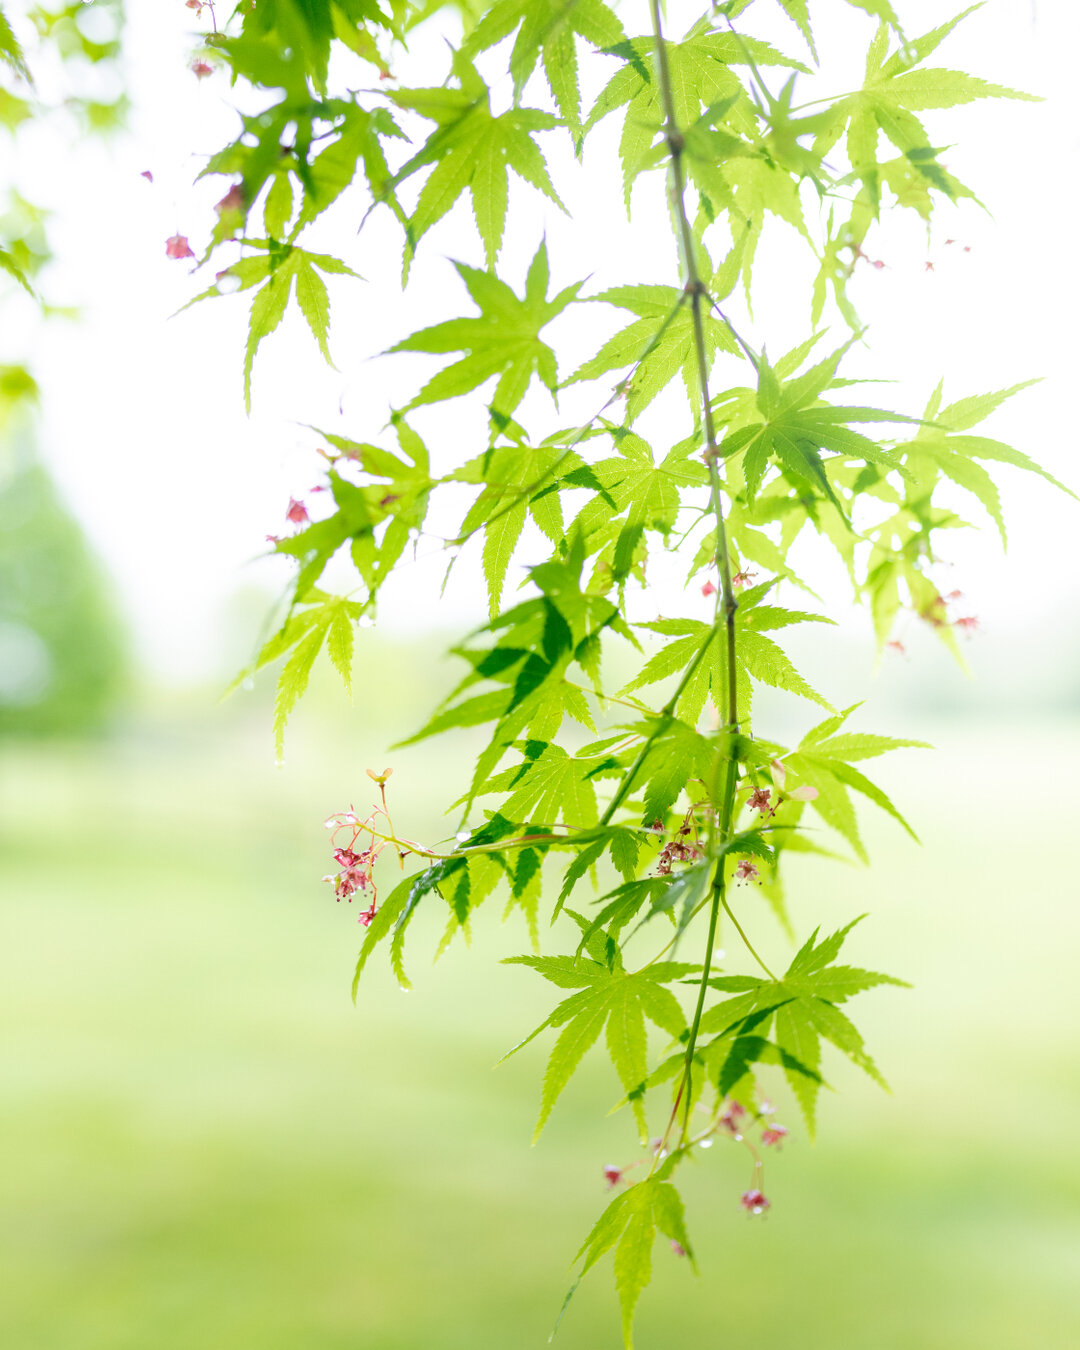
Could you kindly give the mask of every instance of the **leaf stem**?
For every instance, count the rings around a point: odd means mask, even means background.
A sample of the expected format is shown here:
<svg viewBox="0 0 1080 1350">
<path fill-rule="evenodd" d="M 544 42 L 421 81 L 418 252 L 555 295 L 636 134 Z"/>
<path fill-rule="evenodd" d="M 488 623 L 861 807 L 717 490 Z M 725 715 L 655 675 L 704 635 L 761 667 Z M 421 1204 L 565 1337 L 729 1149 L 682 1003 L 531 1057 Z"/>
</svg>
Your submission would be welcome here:
<svg viewBox="0 0 1080 1350">
<path fill-rule="evenodd" d="M 724 896 L 721 895 L 721 904 L 751 955 L 769 978 L 775 982 L 779 982 L 777 977 L 763 960 L 750 941 Z"/>
</svg>

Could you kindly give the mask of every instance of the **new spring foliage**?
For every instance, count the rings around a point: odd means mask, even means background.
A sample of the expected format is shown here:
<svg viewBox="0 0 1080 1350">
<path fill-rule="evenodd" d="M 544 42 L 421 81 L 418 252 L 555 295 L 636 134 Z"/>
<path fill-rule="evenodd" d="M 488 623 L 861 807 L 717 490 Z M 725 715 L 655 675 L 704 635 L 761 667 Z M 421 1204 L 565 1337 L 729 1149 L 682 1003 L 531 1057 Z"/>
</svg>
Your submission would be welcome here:
<svg viewBox="0 0 1080 1350">
<path fill-rule="evenodd" d="M 330 308 L 359 302 L 356 274 L 400 263 L 404 286 L 418 250 L 438 250 L 440 223 L 460 201 L 476 222 L 473 258 L 456 262 L 461 305 L 395 344 L 390 360 L 441 359 L 389 423 L 316 433 L 328 459 L 326 510 L 274 545 L 296 563 L 288 613 L 256 664 L 278 662 L 277 741 L 323 650 L 349 684 L 357 619 L 375 612 L 382 585 L 421 534 L 435 493 L 468 494 L 449 552 L 479 548 L 488 590 L 489 620 L 456 647 L 461 677 L 413 740 L 467 729 L 481 747 L 448 806 L 468 825 L 368 910 L 357 973 L 384 947 L 403 984 L 406 934 L 419 907 L 445 909 L 449 942 L 490 895 L 524 914 L 535 950 L 511 960 L 554 987 L 551 1014 L 519 1043 L 546 1045 L 536 1134 L 584 1058 L 599 1046 L 614 1068 L 613 1088 L 646 1155 L 632 1178 L 613 1168 L 616 1193 L 578 1254 L 581 1275 L 612 1251 L 626 1345 L 657 1237 L 693 1260 L 679 1195 L 680 1165 L 702 1139 L 726 1132 L 751 1149 L 747 1211 L 763 1213 L 761 1149 L 782 1139 L 765 1098 L 787 1084 L 809 1133 L 836 1052 L 884 1083 L 848 1009 L 856 995 L 900 980 L 844 963 L 844 929 L 808 936 L 781 972 L 759 960 L 753 932 L 777 920 L 790 931 L 783 884 L 788 854 L 841 848 L 866 861 L 857 808 L 867 802 L 910 827 L 863 767 L 866 760 L 918 743 L 871 734 L 802 676 L 783 647 L 787 628 L 813 624 L 826 644 L 831 620 L 797 574 L 797 542 L 815 533 L 835 548 L 883 646 L 904 614 L 924 620 L 956 651 L 956 614 L 934 578 L 942 533 L 959 527 L 957 489 L 1005 535 L 997 482 L 1002 464 L 1043 472 L 979 425 L 1015 390 L 932 393 L 923 408 L 896 408 L 846 373 L 862 331 L 847 284 L 883 211 L 931 214 L 975 195 L 948 170 L 940 147 L 955 139 L 938 112 L 976 99 L 1029 97 L 938 64 L 938 50 L 965 14 L 916 35 L 886 0 L 850 0 L 851 22 L 868 37 L 862 85 L 830 99 L 818 92 L 817 0 L 778 0 L 790 20 L 785 51 L 754 35 L 765 0 L 738 0 L 681 17 L 669 36 L 657 0 L 504 0 L 460 3 L 458 34 L 423 88 L 388 81 L 401 48 L 440 5 L 399 0 L 248 0 L 206 37 L 205 59 L 243 91 L 239 134 L 205 168 L 228 183 L 203 259 L 221 270 L 202 300 L 251 306 L 243 373 L 247 399 L 256 355 L 295 301 L 324 357 L 331 357 Z M 554 286 L 535 208 L 567 209 L 545 149 L 561 138 L 579 158 L 608 118 L 619 123 L 620 175 L 608 210 L 631 217 L 647 193 L 666 198 L 674 233 L 669 257 L 611 287 Z M 766 234 L 778 226 L 811 263 L 807 288 L 791 297 L 805 321 L 805 341 L 777 352 L 751 318 Z M 325 212 L 388 212 L 399 225 L 400 256 L 336 258 L 306 250 L 304 232 Z M 673 551 L 715 609 L 632 624 L 626 596 L 647 581 L 657 551 Z M 451 448 L 423 443 L 415 411 L 461 398 L 485 405 L 488 433 L 442 473 Z M 580 306 L 607 307 L 611 335 L 576 369 L 561 354 L 552 322 Z M 808 722 L 797 744 L 779 744 L 754 715 L 760 685 L 791 694 Z M 682 393 L 681 422 L 646 440 L 642 415 L 670 385 Z M 567 426 L 555 398 L 581 383 L 595 390 L 595 416 Z M 533 232 L 537 248 L 523 275 L 500 265 L 505 238 Z M 344 554 L 355 568 L 355 590 L 341 598 L 323 589 L 327 564 Z M 618 644 L 636 665 L 630 680 L 612 688 L 603 655 Z M 589 62 L 606 72 L 593 106 L 583 106 L 579 75 Z M 521 413 L 531 388 L 550 393 L 547 415 Z M 528 576 L 519 595 L 505 596 L 512 561 Z M 723 927 L 731 964 L 717 970 L 712 952 Z"/>
</svg>

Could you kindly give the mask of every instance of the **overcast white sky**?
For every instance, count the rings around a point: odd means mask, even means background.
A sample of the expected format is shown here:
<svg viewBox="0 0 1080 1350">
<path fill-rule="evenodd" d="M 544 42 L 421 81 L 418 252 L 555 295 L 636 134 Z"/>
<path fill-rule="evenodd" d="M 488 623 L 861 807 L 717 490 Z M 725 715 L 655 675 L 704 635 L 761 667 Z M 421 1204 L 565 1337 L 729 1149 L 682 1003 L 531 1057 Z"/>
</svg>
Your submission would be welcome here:
<svg viewBox="0 0 1080 1350">
<path fill-rule="evenodd" d="M 259 353 L 251 418 L 244 416 L 240 374 L 248 300 L 230 296 L 169 318 L 206 280 L 165 257 L 164 240 L 178 230 L 202 246 L 225 180 L 192 186 L 194 175 L 235 126 L 223 75 L 198 83 L 188 69 L 196 20 L 180 0 L 129 0 L 130 132 L 105 148 L 45 136 L 24 152 L 17 174 L 26 193 L 56 207 L 59 266 L 53 275 L 53 295 L 85 305 L 85 320 L 34 337 L 32 357 L 45 388 L 44 450 L 64 490 L 116 577 L 145 662 L 157 674 L 182 679 L 220 673 L 222 626 L 237 588 L 278 584 L 277 563 L 256 563 L 266 534 L 281 531 L 286 502 L 315 483 L 319 464 L 307 422 L 359 439 L 377 439 L 391 402 L 402 403 L 421 375 L 423 358 L 373 356 L 418 326 L 471 311 L 446 256 L 483 261 L 469 210 L 461 205 L 423 246 L 408 294 L 398 292 L 398 229 L 384 212 L 356 235 L 362 195 L 310 244 L 342 255 L 366 280 L 331 279 L 335 371 L 324 367 L 296 312 Z M 892 407 L 917 412 L 942 373 L 952 398 L 1043 375 L 1046 381 L 998 413 L 987 431 L 1024 449 L 1066 481 L 1080 486 L 1072 402 L 1076 386 L 1078 273 L 1075 206 L 1080 127 L 1074 112 L 1080 7 L 1071 0 L 991 0 L 943 46 L 934 61 L 1044 95 L 1045 103 L 984 103 L 927 118 L 931 131 L 948 126 L 950 169 L 979 192 L 990 211 L 943 209 L 929 241 L 916 220 L 890 222 L 872 241 L 887 268 L 863 273 L 856 294 L 870 333 L 851 369 L 901 379 L 884 397 Z M 675 280 L 675 260 L 656 175 L 638 186 L 639 218 L 630 230 L 617 209 L 617 115 L 597 135 L 565 195 L 572 220 L 526 188 L 510 199 L 512 231 L 502 259 L 516 283 L 546 228 L 558 285 L 591 273 L 592 285 Z M 1080 593 L 1071 545 L 1080 530 L 1080 508 L 1039 481 L 1005 469 L 1001 475 L 1011 526 L 1011 552 L 1003 561 L 992 530 L 956 542 L 953 573 L 987 628 L 1019 631 L 1021 612 L 1077 627 Z M 462 566 L 445 602 L 436 595 L 446 557 L 436 554 L 389 587 L 379 620 L 394 630 L 470 621 L 482 612 L 476 567 Z M 807 335 L 809 316 L 788 300 L 799 246 L 780 230 L 767 250 L 774 282 L 763 285 L 752 337 L 777 352 Z M 819 43 L 837 91 L 860 69 L 873 27 L 840 0 L 819 0 Z M 443 464 L 476 452 L 483 422 L 452 403 L 415 418 Z M 570 339 L 584 353 L 591 333 L 613 332 L 617 315 L 600 305 L 575 315 Z M 953 13 L 936 0 L 902 0 L 913 34 L 924 31 Z M 755 5 L 787 52 L 803 56 L 800 39 L 768 0 Z M 629 32 L 645 31 L 645 0 L 617 7 Z M 679 582 L 670 579 L 642 604 L 674 610 Z M 659 415 L 648 424 L 663 449 L 685 432 Z M 420 72 L 439 38 L 433 33 L 399 69 Z M 8 332 L 1 341 L 5 360 L 25 356 L 26 332 Z M 669 23 L 675 32 L 691 9 L 675 6 Z M 564 426 L 586 406 L 566 403 Z"/>
</svg>

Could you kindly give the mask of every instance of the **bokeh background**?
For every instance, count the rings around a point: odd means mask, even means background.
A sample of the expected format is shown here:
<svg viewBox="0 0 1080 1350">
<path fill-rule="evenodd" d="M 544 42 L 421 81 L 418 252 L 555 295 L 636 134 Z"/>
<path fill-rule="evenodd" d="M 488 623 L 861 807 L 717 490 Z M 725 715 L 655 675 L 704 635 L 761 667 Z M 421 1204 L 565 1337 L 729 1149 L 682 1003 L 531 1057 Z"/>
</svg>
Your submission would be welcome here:
<svg viewBox="0 0 1080 1350">
<path fill-rule="evenodd" d="M 229 117 L 223 93 L 189 75 L 194 18 L 179 2 L 132 0 L 126 34 L 127 130 L 72 151 L 63 129 L 6 147 L 12 179 L 55 212 L 51 284 L 83 307 L 77 325 L 8 325 L 0 358 L 31 363 L 42 387 L 40 410 L 6 418 L 0 489 L 0 1199 L 0 1343 L 23 1350 L 469 1350 L 543 1345 L 568 1283 L 568 1260 L 604 1201 L 603 1165 L 636 1156 L 609 1067 L 587 1060 L 535 1150 L 529 1148 L 544 1046 L 492 1066 L 548 1009 L 542 982 L 495 959 L 527 949 L 521 921 L 480 912 L 473 940 L 430 963 L 444 916 L 422 913 L 411 932 L 408 994 L 374 961 L 354 1007 L 348 989 L 361 929 L 325 886 L 327 813 L 367 799 L 365 769 L 394 765 L 391 803 L 404 834 L 440 839 L 445 792 L 471 751 L 468 736 L 389 752 L 439 698 L 454 668 L 442 651 L 483 609 L 468 558 L 444 607 L 432 599 L 438 552 L 406 576 L 360 644 L 354 702 L 322 675 L 292 725 L 284 767 L 273 764 L 268 681 L 218 700 L 256 642 L 281 578 L 256 558 L 290 496 L 315 481 L 309 420 L 363 437 L 395 393 L 390 369 L 368 359 L 420 320 L 363 260 L 365 306 L 339 305 L 338 373 L 317 369 L 302 337 L 267 345 L 251 421 L 240 414 L 241 311 L 168 317 L 194 286 L 162 253 L 166 235 L 205 228 L 215 192 L 189 183 Z M 1080 589 L 1073 549 L 1080 506 L 1011 474 L 1011 550 L 1003 559 L 992 538 L 958 542 L 951 570 L 982 622 L 964 675 L 922 632 L 905 633 L 906 653 L 875 668 L 867 622 L 853 614 L 828 652 L 802 639 L 797 661 L 839 703 L 869 698 L 863 726 L 931 741 L 937 750 L 895 756 L 877 775 L 919 831 L 923 847 L 866 813 L 871 870 L 804 859 L 790 882 L 798 932 L 870 914 L 848 941 L 853 960 L 902 975 L 916 987 L 863 996 L 859 1022 L 894 1091 L 890 1097 L 836 1059 L 815 1146 L 776 1095 L 792 1137 L 768 1166 L 772 1210 L 762 1222 L 739 1211 L 744 1155 L 718 1141 L 685 1189 L 702 1276 L 657 1246 L 655 1283 L 642 1301 L 638 1344 L 651 1350 L 752 1343 L 762 1350 L 1071 1350 L 1080 1344 L 1080 1067 L 1076 819 L 1080 818 Z M 1045 93 L 1046 104 L 968 109 L 955 170 L 981 188 L 995 219 L 971 210 L 926 234 L 898 228 L 877 246 L 891 266 L 864 281 L 863 309 L 887 330 L 869 354 L 917 402 L 947 369 L 954 398 L 1042 373 L 1046 382 L 1000 413 L 993 428 L 1075 487 L 1075 188 L 1078 142 L 1071 92 L 1080 25 L 1071 1 L 990 2 L 942 55 L 991 79 Z M 618 1346 L 615 1298 L 603 1273 L 579 1290 L 558 1335 L 566 1350 Z M 437 255 L 421 276 L 426 305 L 459 303 Z M 752 918 L 766 952 L 783 961 L 789 945 L 764 909 Z M 857 53 L 866 35 L 847 9 L 833 36 Z M 614 227 L 603 245 L 624 267 L 634 242 Z M 910 3 L 913 29 L 942 20 L 937 4 Z M 675 579 L 641 603 L 671 603 Z M 799 715 L 778 702 L 770 726 Z M 459 257 L 475 249 L 464 218 Z"/>
</svg>

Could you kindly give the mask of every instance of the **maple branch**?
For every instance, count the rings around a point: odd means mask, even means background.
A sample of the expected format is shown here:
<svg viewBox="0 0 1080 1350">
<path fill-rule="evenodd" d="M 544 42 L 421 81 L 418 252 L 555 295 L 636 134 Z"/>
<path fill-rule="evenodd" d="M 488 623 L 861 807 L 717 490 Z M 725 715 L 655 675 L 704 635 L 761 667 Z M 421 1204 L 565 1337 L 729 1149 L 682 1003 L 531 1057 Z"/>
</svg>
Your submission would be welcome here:
<svg viewBox="0 0 1080 1350">
<path fill-rule="evenodd" d="M 734 590 L 717 462 L 719 452 L 709 390 L 709 367 L 702 306 L 713 303 L 698 269 L 696 249 L 685 201 L 686 177 L 683 163 L 684 137 L 678 125 L 659 0 L 650 0 L 658 86 L 664 114 L 665 134 L 670 154 L 669 197 L 677 225 L 685 277 L 685 291 L 691 302 L 693 335 L 706 446 L 704 457 L 709 471 L 711 508 L 716 519 L 716 563 L 721 582 L 715 609 L 714 631 L 723 625 L 726 635 L 727 719 L 722 730 L 734 737 L 739 733 L 735 617 L 738 606 Z M 683 1136 L 688 1132 L 694 1054 L 707 991 L 720 908 L 725 907 L 725 854 L 721 854 L 716 863 L 709 912 L 709 924 L 695 1009 L 688 1037 L 682 1078 L 665 1136 L 665 1142 L 684 1100 Z M 738 767 L 733 744 L 729 750 L 718 830 L 722 843 L 731 837 Z"/>
</svg>

